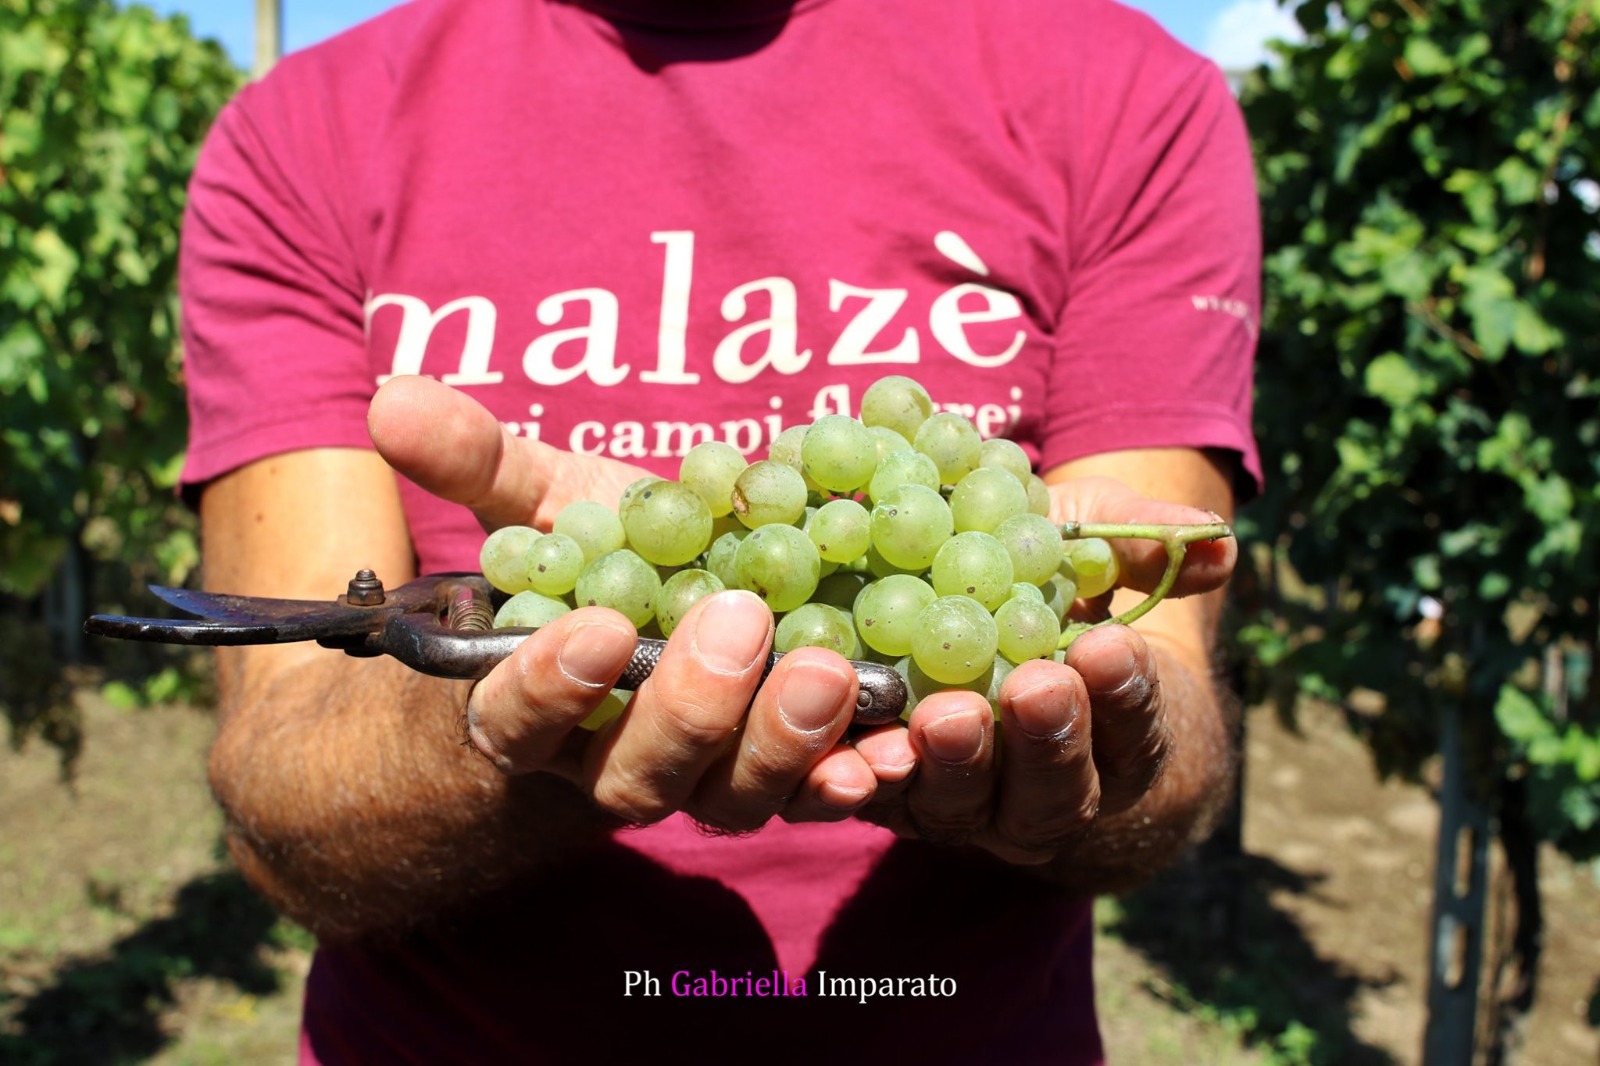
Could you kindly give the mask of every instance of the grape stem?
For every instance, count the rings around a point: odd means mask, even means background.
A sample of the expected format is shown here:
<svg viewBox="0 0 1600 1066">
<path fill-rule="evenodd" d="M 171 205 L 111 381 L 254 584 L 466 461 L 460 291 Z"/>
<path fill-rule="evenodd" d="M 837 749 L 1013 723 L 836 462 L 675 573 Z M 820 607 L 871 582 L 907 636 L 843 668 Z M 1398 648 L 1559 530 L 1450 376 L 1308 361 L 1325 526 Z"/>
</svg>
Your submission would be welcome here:
<svg viewBox="0 0 1600 1066">
<path fill-rule="evenodd" d="M 1063 540 L 1094 538 L 1109 540 L 1116 539 L 1143 539 L 1161 541 L 1167 555 L 1167 565 L 1161 579 L 1147 597 L 1121 614 L 1097 623 L 1076 623 L 1065 627 L 1059 645 L 1064 651 L 1080 634 L 1100 625 L 1111 624 L 1128 625 L 1142 617 L 1168 594 L 1176 581 L 1189 545 L 1202 541 L 1211 541 L 1233 536 L 1232 529 L 1221 521 L 1212 523 L 1185 525 L 1091 523 L 1073 522 L 1063 524 L 1060 528 Z"/>
</svg>

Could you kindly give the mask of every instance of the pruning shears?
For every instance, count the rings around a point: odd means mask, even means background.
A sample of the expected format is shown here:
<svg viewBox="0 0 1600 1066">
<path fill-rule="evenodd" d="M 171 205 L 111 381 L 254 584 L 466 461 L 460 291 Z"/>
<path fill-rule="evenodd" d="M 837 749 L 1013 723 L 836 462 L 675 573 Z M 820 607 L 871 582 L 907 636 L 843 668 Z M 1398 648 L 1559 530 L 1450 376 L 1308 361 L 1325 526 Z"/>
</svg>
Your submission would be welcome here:
<svg viewBox="0 0 1600 1066">
<path fill-rule="evenodd" d="M 171 619 L 94 615 L 84 624 L 87 635 L 190 646 L 242 646 L 316 641 L 319 645 L 363 657 L 390 655 L 421 674 L 458 679 L 482 679 L 534 631 L 528 628 L 492 628 L 497 593 L 480 573 L 449 573 L 424 576 L 388 590 L 371 570 L 361 570 L 352 578 L 345 593 L 330 601 L 285 599 L 223 594 L 150 585 L 156 597 L 192 617 Z M 860 685 L 854 723 L 859 726 L 881 725 L 900 717 L 909 696 L 905 682 L 893 668 L 876 663 L 852 661 Z M 634 654 L 614 687 L 634 691 L 651 675 L 667 643 L 662 640 L 640 636 Z M 770 654 L 763 676 L 781 659 L 781 653 Z"/>
</svg>

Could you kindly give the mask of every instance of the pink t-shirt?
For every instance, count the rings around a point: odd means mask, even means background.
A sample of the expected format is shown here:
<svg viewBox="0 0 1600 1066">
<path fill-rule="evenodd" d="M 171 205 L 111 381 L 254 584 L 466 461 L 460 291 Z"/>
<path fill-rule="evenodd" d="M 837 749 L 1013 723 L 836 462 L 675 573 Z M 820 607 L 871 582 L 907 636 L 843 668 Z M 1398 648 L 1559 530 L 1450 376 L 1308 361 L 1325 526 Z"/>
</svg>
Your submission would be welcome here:
<svg viewBox="0 0 1600 1066">
<path fill-rule="evenodd" d="M 1250 479 L 1260 474 L 1250 430 L 1251 361 L 1258 310 L 1259 240 L 1248 139 L 1220 73 L 1139 15 L 1105 0 L 629 0 L 418 0 L 286 61 L 220 117 L 195 175 L 181 261 L 193 437 L 184 481 L 191 488 L 265 455 L 312 447 L 366 447 L 365 406 L 387 374 L 430 373 L 476 397 L 514 431 L 564 448 L 625 459 L 669 476 L 693 442 L 721 438 L 758 457 L 782 427 L 857 408 L 862 389 L 883 374 L 910 374 L 988 433 L 1016 438 L 1043 470 L 1096 451 L 1163 445 L 1231 450 Z M 305 1061 L 616 1061 L 682 1046 L 773 1061 L 895 1051 L 924 1062 L 1098 1062 L 1087 907 L 992 863 L 893 838 L 867 825 L 773 826 L 748 838 L 710 839 L 678 819 L 627 834 L 567 875 L 511 888 L 400 941 L 320 951 L 308 988 Z M 422 571 L 475 568 L 481 532 L 466 512 L 401 488 Z M 915 978 L 880 996 L 819 995 L 825 981 Z M 713 974 L 750 983 L 726 996 L 691 994 Z M 807 996 L 758 994 L 757 980 L 806 981 Z"/>
</svg>

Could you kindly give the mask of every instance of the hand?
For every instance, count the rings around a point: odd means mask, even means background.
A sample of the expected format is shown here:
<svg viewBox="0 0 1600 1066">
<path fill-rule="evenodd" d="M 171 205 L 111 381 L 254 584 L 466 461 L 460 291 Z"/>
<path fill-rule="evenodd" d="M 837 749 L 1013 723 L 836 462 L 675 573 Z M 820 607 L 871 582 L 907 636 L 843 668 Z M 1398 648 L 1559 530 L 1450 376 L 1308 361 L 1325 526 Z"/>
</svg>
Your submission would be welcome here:
<svg viewBox="0 0 1600 1066">
<path fill-rule="evenodd" d="M 977 846 L 1015 864 L 1047 864 L 1071 852 L 1095 826 L 1140 804 L 1159 785 L 1173 751 L 1173 710 L 1158 675 L 1157 657 L 1141 634 L 1123 626 L 1104 626 L 1083 634 L 1072 644 L 1064 664 L 1040 660 L 1019 665 L 1002 685 L 998 723 L 984 697 L 960 690 L 939 693 L 919 703 L 906 727 L 884 727 L 858 739 L 855 746 L 880 779 L 877 795 L 861 816 L 909 837 Z M 1095 476 L 1052 486 L 1054 521 L 1189 523 L 1216 520 L 1202 510 L 1143 498 L 1119 481 Z M 1221 588 L 1234 566 L 1237 548 L 1231 540 L 1194 545 L 1187 556 L 1172 595 L 1189 596 Z M 1204 670 L 1205 614 L 1190 603 L 1146 618 L 1178 656 L 1167 661 Z M 1153 588 L 1165 567 L 1165 552 L 1154 542 L 1115 541 L 1125 583 L 1138 590 Z M 1102 614 L 1107 604 L 1080 604 L 1083 611 Z"/>
<path fill-rule="evenodd" d="M 857 752 L 883 777 L 876 797 L 861 815 L 904 836 L 979 846 L 1012 864 L 1045 864 L 1082 837 L 1099 818 L 1131 809 L 1158 782 L 1172 738 L 1153 656 L 1143 638 L 1127 627 L 1109 626 L 1090 631 L 1074 642 L 1064 665 L 1042 659 L 1018 665 L 1001 687 L 999 723 L 984 697 L 961 689 L 935 694 L 917 705 L 907 726 L 882 728 L 856 741 Z"/>
<path fill-rule="evenodd" d="M 466 710 L 469 740 L 505 774 L 554 773 L 580 786 L 605 813 L 626 824 L 651 823 L 681 809 L 710 827 L 736 831 L 758 828 L 776 814 L 792 820 L 839 820 L 869 801 L 878 782 L 862 757 L 840 741 L 854 713 L 857 689 L 854 673 L 838 654 L 810 648 L 784 657 L 764 683 L 759 682 L 775 628 L 770 610 L 752 593 L 731 590 L 696 604 L 675 630 L 654 672 L 620 717 L 593 733 L 577 728 L 607 695 L 634 650 L 636 631 L 620 613 L 599 607 L 577 610 L 538 630 L 471 691 Z M 377 449 L 395 469 L 435 495 L 470 507 L 487 530 L 512 523 L 548 527 L 563 506 L 580 498 L 614 502 L 623 488 L 647 472 L 614 460 L 576 455 L 506 433 L 487 410 L 457 391 L 426 378 L 396 378 L 385 384 L 372 403 L 368 423 Z"/>
</svg>

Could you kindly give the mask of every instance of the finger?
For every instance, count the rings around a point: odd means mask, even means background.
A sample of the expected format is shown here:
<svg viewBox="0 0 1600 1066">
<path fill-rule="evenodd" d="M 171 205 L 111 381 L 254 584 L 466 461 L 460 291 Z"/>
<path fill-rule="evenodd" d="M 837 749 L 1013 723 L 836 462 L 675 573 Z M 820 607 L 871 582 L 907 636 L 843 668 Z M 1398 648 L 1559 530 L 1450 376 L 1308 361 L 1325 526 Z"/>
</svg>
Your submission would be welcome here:
<svg viewBox="0 0 1600 1066">
<path fill-rule="evenodd" d="M 860 820 L 883 826 L 902 836 L 915 838 L 917 833 L 908 816 L 907 797 L 917 769 L 917 754 L 906 726 L 897 722 L 865 732 L 850 742 L 875 778 L 876 786 L 870 801 L 856 813 Z"/>
<path fill-rule="evenodd" d="M 788 822 L 837 822 L 852 816 L 873 800 L 877 787 L 877 780 L 863 758 L 850 747 L 840 745 L 828 752 L 812 768 L 790 801 L 779 814 Z"/>
<path fill-rule="evenodd" d="M 467 705 L 468 735 L 474 747 L 504 772 L 518 774 L 550 766 L 571 731 L 600 704 L 626 666 L 635 649 L 636 631 L 622 614 L 606 608 L 587 608 L 569 613 L 531 634 L 515 651 L 472 689 Z"/>
<path fill-rule="evenodd" d="M 425 376 L 395 376 L 380 387 L 369 406 L 368 430 L 379 453 L 396 471 L 433 495 L 469 507 L 486 529 L 534 524 L 536 512 L 547 491 L 552 464 L 542 453 L 555 451 L 545 444 L 512 438 L 487 409 L 466 394 Z"/>
<path fill-rule="evenodd" d="M 992 809 L 994 777 L 994 743 L 993 714 L 985 697 L 965 690 L 948 690 L 926 697 L 912 714 L 909 731 L 918 756 L 918 769 L 908 794 L 908 813 L 922 836 L 930 840 L 953 843 L 967 840 L 987 823 Z"/>
<path fill-rule="evenodd" d="M 709 769 L 695 793 L 691 811 L 696 818 L 716 827 L 737 830 L 758 828 L 781 810 L 823 757 L 831 751 L 847 729 L 855 711 L 858 684 L 854 672 L 839 654 L 817 648 L 800 648 L 781 658 L 756 696 L 737 742 Z M 859 780 L 842 786 L 824 777 L 815 783 L 826 799 L 845 794 L 826 790 L 830 783 L 846 789 L 847 811 L 867 800 L 872 788 L 859 788 Z"/>
<path fill-rule="evenodd" d="M 1082 835 L 1094 821 L 1100 806 L 1100 783 L 1094 764 L 1089 697 L 1082 678 L 1072 669 L 1047 661 L 1032 661 L 1018 666 L 1006 680 L 1000 695 L 1004 761 L 994 822 L 995 850 L 1013 862 L 1047 862 L 1060 846 Z"/>
<path fill-rule="evenodd" d="M 1200 508 L 1144 497 L 1116 479 L 1099 477 L 1081 477 L 1058 487 L 1053 496 L 1052 520 L 1058 522 L 1130 523 L 1147 524 L 1208 524 L 1221 521 L 1218 515 Z M 1195 542 L 1186 548 L 1184 563 L 1170 595 L 1184 596 L 1223 587 L 1237 563 L 1237 538 L 1229 537 L 1216 540 Z M 1161 542 L 1143 539 L 1119 539 L 1111 542 L 1117 553 L 1122 585 L 1147 592 L 1159 583 L 1167 566 L 1167 553 Z"/>
<path fill-rule="evenodd" d="M 886 800 L 902 795 L 908 790 L 917 766 L 917 754 L 908 729 L 898 722 L 868 731 L 853 740 L 852 745 L 872 772 L 877 782 L 875 800 Z"/>
<path fill-rule="evenodd" d="M 603 809 L 630 822 L 641 824 L 657 821 L 681 807 L 738 730 L 758 686 L 773 634 L 773 617 L 763 602 L 751 592 L 727 591 L 703 599 L 689 611 L 674 632 L 649 679 L 641 686 L 621 716 L 598 734 L 586 753 L 584 772 L 593 799 Z"/>
<path fill-rule="evenodd" d="M 1065 662 L 1082 676 L 1092 710 L 1092 737 L 1095 765 L 1100 781 L 1102 813 L 1112 813 L 1130 808 L 1155 785 L 1165 764 L 1171 740 L 1154 658 L 1146 642 L 1132 630 L 1122 626 L 1104 626 L 1081 635 L 1070 647 Z"/>
</svg>

